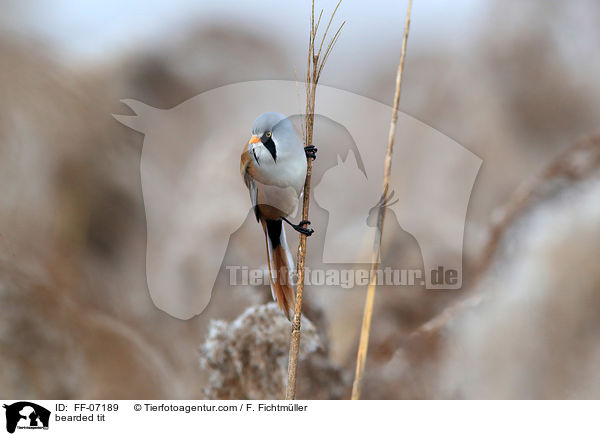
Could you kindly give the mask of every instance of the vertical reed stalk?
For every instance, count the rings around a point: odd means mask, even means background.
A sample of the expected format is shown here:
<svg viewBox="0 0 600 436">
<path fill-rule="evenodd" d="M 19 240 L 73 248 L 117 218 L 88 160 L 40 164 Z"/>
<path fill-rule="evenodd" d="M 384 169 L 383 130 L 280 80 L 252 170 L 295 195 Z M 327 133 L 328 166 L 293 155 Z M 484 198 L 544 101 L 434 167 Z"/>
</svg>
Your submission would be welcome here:
<svg viewBox="0 0 600 436">
<path fill-rule="evenodd" d="M 315 23 L 314 6 L 313 0 L 311 9 L 310 30 L 307 62 L 306 85 L 306 99 L 305 116 L 303 128 L 304 145 L 312 145 L 314 121 L 314 112 L 317 84 L 326 61 L 340 35 L 341 30 L 345 22 L 341 24 L 337 31 L 328 43 L 321 57 L 323 46 L 334 17 L 342 1 L 339 1 L 330 18 L 318 48 L 316 50 L 316 36 L 323 13 L 322 9 Z M 301 325 L 301 316 L 304 282 L 304 269 L 306 253 L 306 235 L 301 234 L 299 243 L 297 261 L 297 273 L 298 280 L 297 284 L 295 312 L 292 324 L 288 366 L 288 379 L 285 400 L 295 400 Z M 312 161 L 309 157 L 307 161 L 307 173 L 304 188 L 302 211 L 302 220 L 308 220 L 310 192 L 311 184 Z"/>
<path fill-rule="evenodd" d="M 360 398 L 363 378 L 365 369 L 371 323 L 372 319 L 376 282 L 376 270 L 378 266 L 379 258 L 379 253 L 381 245 L 385 214 L 386 205 L 385 198 L 387 197 L 391 172 L 392 156 L 398 114 L 398 110 L 402 81 L 402 75 L 404 64 L 410 21 L 410 17 L 412 5 L 412 0 L 409 0 L 402 43 L 401 55 L 398 67 L 396 79 L 396 85 L 391 123 L 389 133 L 385 164 L 383 188 L 380 205 L 378 210 L 377 227 L 373 245 L 370 273 L 370 279 L 365 304 L 359 345 L 357 357 L 356 370 L 351 399 L 356 400 Z"/>
</svg>

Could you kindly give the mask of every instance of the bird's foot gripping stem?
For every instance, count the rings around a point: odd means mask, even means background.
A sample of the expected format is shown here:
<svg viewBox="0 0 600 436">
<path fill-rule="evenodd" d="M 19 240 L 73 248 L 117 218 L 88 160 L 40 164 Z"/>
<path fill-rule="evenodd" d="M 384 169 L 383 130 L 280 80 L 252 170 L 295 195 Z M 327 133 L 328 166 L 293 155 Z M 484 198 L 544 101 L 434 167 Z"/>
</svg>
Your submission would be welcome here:
<svg viewBox="0 0 600 436">
<path fill-rule="evenodd" d="M 306 228 L 302 226 L 306 225 L 310 225 L 310 221 L 308 220 L 303 220 L 301 221 L 296 225 L 292 223 L 284 217 L 281 218 L 286 222 L 296 231 L 307 236 L 311 236 L 314 232 L 315 231 L 311 228 Z"/>
<path fill-rule="evenodd" d="M 305 147 L 304 146 L 305 153 L 307 157 L 307 158 L 311 158 L 313 161 L 316 160 L 316 154 L 318 150 L 314 145 L 309 145 Z"/>
</svg>

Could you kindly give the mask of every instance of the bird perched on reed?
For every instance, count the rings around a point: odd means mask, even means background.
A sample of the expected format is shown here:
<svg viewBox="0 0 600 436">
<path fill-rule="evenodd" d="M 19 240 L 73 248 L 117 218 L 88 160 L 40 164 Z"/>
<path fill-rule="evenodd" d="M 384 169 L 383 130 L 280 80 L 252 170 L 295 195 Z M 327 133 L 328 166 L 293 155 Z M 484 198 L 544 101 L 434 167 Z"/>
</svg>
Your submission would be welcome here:
<svg viewBox="0 0 600 436">
<path fill-rule="evenodd" d="M 257 221 L 262 225 L 265 235 L 271 290 L 281 310 L 291 319 L 295 297 L 292 281 L 293 261 L 286 239 L 283 223 L 285 221 L 296 231 L 309 236 L 313 233 L 312 229 L 305 227 L 310 221 L 302 221 L 297 225 L 290 222 L 287 217 L 294 213 L 303 190 L 307 169 L 307 156 L 314 159 L 316 155 L 316 148 L 312 146 L 304 147 L 291 121 L 285 115 L 275 112 L 268 112 L 258 116 L 253 125 L 251 138 L 244 147 L 241 157 L 240 170 L 245 184 L 249 191 L 251 201 Z"/>
</svg>

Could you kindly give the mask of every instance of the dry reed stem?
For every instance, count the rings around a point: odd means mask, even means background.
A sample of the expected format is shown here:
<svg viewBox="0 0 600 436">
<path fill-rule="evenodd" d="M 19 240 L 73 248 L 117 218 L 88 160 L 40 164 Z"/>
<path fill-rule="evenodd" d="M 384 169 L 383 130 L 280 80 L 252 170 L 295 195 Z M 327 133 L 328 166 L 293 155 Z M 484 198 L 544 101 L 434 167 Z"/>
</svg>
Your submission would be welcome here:
<svg viewBox="0 0 600 436">
<path fill-rule="evenodd" d="M 375 272 L 379 262 L 379 252 L 381 244 L 385 214 L 385 203 L 384 199 L 387 197 L 391 172 L 392 154 L 398 114 L 398 110 L 402 81 L 402 76 L 404 65 L 412 4 L 412 0 L 409 0 L 405 22 L 404 34 L 402 42 L 401 55 L 397 71 L 393 110 L 391 119 L 385 163 L 383 190 L 381 197 L 382 201 L 378 209 L 377 231 L 374 240 L 371 262 L 370 279 L 365 304 L 359 346 L 357 356 L 356 372 L 354 380 L 351 399 L 356 400 L 360 398 L 368 348 L 369 337 L 373 310 L 376 282 L 376 276 Z"/>
<path fill-rule="evenodd" d="M 341 0 L 337 4 L 329 20 L 318 49 L 315 50 L 316 35 L 322 18 L 323 11 L 321 11 L 315 24 L 314 7 L 314 0 L 312 0 L 310 30 L 307 62 L 306 85 L 306 97 L 305 118 L 303 126 L 304 145 L 312 145 L 316 88 L 325 63 L 335 44 L 345 23 L 343 22 L 326 47 L 323 56 L 321 57 L 323 46 L 334 17 L 341 3 Z M 306 251 L 306 235 L 301 234 L 299 243 L 297 261 L 297 273 L 298 280 L 296 294 L 295 312 L 292 324 L 288 365 L 288 380 L 285 399 L 290 401 L 296 398 L 296 382 L 300 340 L 301 316 L 304 282 L 304 270 Z M 312 169 L 312 160 L 307 157 L 307 173 L 304 188 L 302 211 L 302 220 L 308 220 L 310 190 L 310 184 Z"/>
</svg>

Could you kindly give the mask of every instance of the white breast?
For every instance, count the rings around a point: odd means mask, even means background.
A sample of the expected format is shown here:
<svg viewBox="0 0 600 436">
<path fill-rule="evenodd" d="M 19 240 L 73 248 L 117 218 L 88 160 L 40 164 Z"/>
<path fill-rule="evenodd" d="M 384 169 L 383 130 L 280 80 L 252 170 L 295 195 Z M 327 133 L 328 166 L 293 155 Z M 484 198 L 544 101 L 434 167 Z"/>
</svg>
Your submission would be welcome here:
<svg viewBox="0 0 600 436">
<path fill-rule="evenodd" d="M 295 147 L 279 147 L 276 162 L 269 151 L 261 143 L 255 144 L 249 144 L 248 148 L 256 170 L 255 176 L 258 188 L 261 192 L 262 201 L 279 209 L 289 215 L 293 213 L 297 205 L 298 198 L 302 192 L 306 176 L 307 167 L 305 153 L 300 141 Z"/>
<path fill-rule="evenodd" d="M 283 187 L 293 187 L 300 194 L 304 184 L 307 168 L 306 159 L 303 148 L 296 150 L 280 150 L 275 161 L 267 148 L 260 143 L 257 144 L 249 144 L 248 149 L 253 160 L 254 165 L 257 172 L 256 177 L 259 181 L 265 184 L 271 184 Z"/>
</svg>

